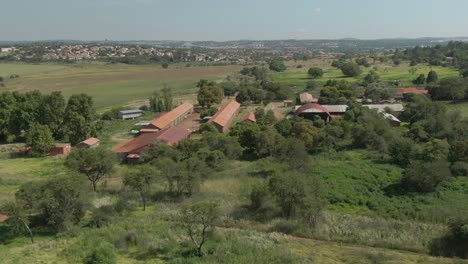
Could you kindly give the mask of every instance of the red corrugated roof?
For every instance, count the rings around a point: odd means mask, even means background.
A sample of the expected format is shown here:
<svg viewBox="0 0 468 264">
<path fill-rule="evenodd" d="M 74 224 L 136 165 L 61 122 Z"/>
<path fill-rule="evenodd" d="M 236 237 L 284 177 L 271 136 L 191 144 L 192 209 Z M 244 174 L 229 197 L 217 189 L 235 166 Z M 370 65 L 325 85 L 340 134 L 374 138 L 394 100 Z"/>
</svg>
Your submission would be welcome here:
<svg viewBox="0 0 468 264">
<path fill-rule="evenodd" d="M 232 100 L 227 104 L 220 109 L 209 121 L 213 122 L 223 127 L 227 126 L 239 109 L 240 108 L 240 104 L 234 100 Z"/>
<path fill-rule="evenodd" d="M 95 145 L 96 144 L 100 142 L 100 140 L 96 138 L 92 137 L 90 138 L 89 138 L 79 143 L 81 144 L 85 144 L 89 146 Z"/>
<path fill-rule="evenodd" d="M 249 113 L 242 118 L 242 121 L 250 121 L 255 123 L 256 122 L 256 118 L 254 113 L 252 112 Z"/>
<path fill-rule="evenodd" d="M 1 223 L 5 222 L 8 218 L 8 216 L 3 214 L 0 214 L 0 223 Z"/>
<path fill-rule="evenodd" d="M 411 87 L 410 87 L 403 89 L 403 94 L 428 94 L 428 90 L 424 89 L 419 89 Z"/>
<path fill-rule="evenodd" d="M 325 113 L 327 113 L 327 115 L 331 117 L 331 115 L 328 109 L 319 104 L 314 103 L 311 103 L 303 105 L 296 110 L 294 114 L 296 116 L 297 116 L 305 111 L 309 109 L 318 109 Z"/>
<path fill-rule="evenodd" d="M 151 126 L 152 125 L 157 128 L 162 129 L 166 128 L 168 126 L 175 120 L 186 113 L 187 112 L 191 109 L 193 109 L 193 105 L 189 103 L 184 102 L 184 103 L 180 105 L 171 111 L 166 113 L 162 115 L 157 119 L 151 122 Z"/>
<path fill-rule="evenodd" d="M 191 132 L 185 129 L 178 127 L 174 126 L 167 129 L 160 131 L 156 133 L 145 133 L 132 140 L 119 145 L 113 148 L 113 152 L 118 153 L 139 153 L 152 142 L 157 140 L 161 140 L 165 141 L 167 145 L 172 145 L 189 136 Z"/>
</svg>

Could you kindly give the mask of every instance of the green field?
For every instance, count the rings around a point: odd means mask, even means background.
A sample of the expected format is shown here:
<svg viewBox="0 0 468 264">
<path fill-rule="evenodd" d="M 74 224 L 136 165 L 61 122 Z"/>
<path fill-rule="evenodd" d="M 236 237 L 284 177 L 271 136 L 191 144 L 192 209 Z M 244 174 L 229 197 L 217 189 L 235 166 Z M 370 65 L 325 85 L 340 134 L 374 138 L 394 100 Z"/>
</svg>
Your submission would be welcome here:
<svg viewBox="0 0 468 264">
<path fill-rule="evenodd" d="M 56 91 L 62 91 L 65 96 L 80 93 L 86 93 L 93 97 L 98 108 L 104 108 L 122 105 L 147 99 L 153 91 L 160 89 L 166 84 L 172 88 L 175 96 L 194 99 L 190 97 L 196 90 L 196 84 L 200 79 L 221 80 L 226 76 L 239 70 L 238 66 L 201 66 L 187 67 L 176 64 L 167 69 L 162 69 L 159 65 L 89 64 L 67 65 L 41 64 L 36 65 L 7 63 L 9 64 L 0 64 L 0 76 L 6 77 L 16 73 L 21 77 L 12 79 L 6 78 L 5 87 L 0 87 L 0 91 L 24 91 L 39 90 L 45 93 Z"/>
<path fill-rule="evenodd" d="M 359 77 L 347 77 L 342 74 L 341 70 L 331 67 L 331 61 L 309 61 L 311 62 L 300 63 L 300 62 L 288 64 L 288 69 L 284 72 L 274 74 L 273 79 L 282 84 L 295 86 L 300 89 L 303 89 L 308 81 L 312 80 L 307 73 L 309 67 L 322 67 L 324 71 L 323 77 L 315 81 L 322 85 L 329 79 L 345 80 L 351 82 L 362 82 L 369 71 L 375 68 L 382 81 L 391 82 L 395 80 L 400 80 L 401 84 L 401 87 L 413 86 L 412 81 L 421 74 L 427 75 L 430 70 L 434 70 L 437 72 L 439 79 L 459 75 L 458 69 L 435 66 L 418 65 L 413 67 L 404 64 L 397 66 L 382 64 L 380 64 L 366 68 L 362 67 L 363 71 Z M 414 74 L 409 72 L 410 68 L 415 68 L 416 70 Z M 303 68 L 295 68 L 299 64 L 303 65 Z"/>
</svg>

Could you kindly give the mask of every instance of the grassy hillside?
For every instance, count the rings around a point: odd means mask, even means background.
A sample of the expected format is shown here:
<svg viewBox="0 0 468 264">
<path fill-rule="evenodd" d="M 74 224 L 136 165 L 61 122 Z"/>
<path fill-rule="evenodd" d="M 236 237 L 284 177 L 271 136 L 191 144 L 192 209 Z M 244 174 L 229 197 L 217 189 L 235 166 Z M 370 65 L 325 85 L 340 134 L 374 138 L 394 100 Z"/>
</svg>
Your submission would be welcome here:
<svg viewBox="0 0 468 264">
<path fill-rule="evenodd" d="M 184 96 L 193 94 L 196 90 L 196 84 L 200 79 L 221 80 L 226 76 L 239 70 L 238 66 L 214 66 L 186 67 L 182 65 L 173 65 L 168 69 L 163 69 L 158 65 L 125 65 L 121 64 L 113 65 L 90 64 L 68 65 L 56 65 L 42 64 L 36 65 L 7 63 L 9 64 L 0 64 L 0 76 L 9 76 L 13 74 L 18 74 L 20 78 L 7 79 L 5 87 L 0 88 L 0 91 L 30 91 L 36 89 L 48 94 L 53 91 L 62 91 L 65 96 L 80 93 L 86 93 L 93 97 L 97 108 L 109 107 L 147 99 L 153 91 L 160 89 L 166 84 L 172 88 L 175 96 Z"/>
<path fill-rule="evenodd" d="M 369 71 L 373 69 L 376 69 L 382 81 L 391 82 L 395 80 L 400 80 L 402 87 L 413 86 L 412 81 L 421 74 L 427 75 L 430 70 L 435 70 L 440 78 L 460 75 L 457 69 L 434 66 L 416 65 L 418 66 L 411 67 L 406 64 L 404 65 L 395 66 L 386 64 L 379 64 L 367 68 L 362 67 L 363 73 L 357 77 L 347 77 L 342 74 L 341 70 L 331 67 L 331 61 L 327 60 L 315 60 L 308 62 L 288 63 L 288 69 L 284 72 L 273 74 L 273 79 L 278 82 L 287 85 L 292 85 L 297 86 L 298 89 L 304 89 L 307 82 L 311 80 L 307 72 L 310 67 L 322 67 L 324 71 L 323 77 L 316 81 L 320 84 L 324 84 L 327 80 L 332 79 L 344 80 L 352 82 L 362 82 Z M 416 70 L 414 74 L 409 71 L 412 68 Z M 303 68 L 297 68 L 296 65 L 303 65 Z"/>
</svg>

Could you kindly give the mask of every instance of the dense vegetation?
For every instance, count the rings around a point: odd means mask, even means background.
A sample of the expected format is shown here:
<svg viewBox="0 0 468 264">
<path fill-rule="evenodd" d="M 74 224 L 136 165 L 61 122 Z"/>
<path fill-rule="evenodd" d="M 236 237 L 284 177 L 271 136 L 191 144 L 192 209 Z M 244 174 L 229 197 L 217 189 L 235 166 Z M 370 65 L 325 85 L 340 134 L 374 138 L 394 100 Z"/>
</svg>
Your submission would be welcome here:
<svg viewBox="0 0 468 264">
<path fill-rule="evenodd" d="M 237 122 L 227 134 L 219 133 L 212 123 L 204 124 L 199 132 L 171 147 L 155 141 L 141 153 L 141 162 L 137 164 L 118 164 L 106 145 L 97 148 L 74 150 L 64 161 L 56 159 L 60 172 L 48 170 L 49 177 L 21 184 L 12 201 L 2 206 L 0 211 L 11 217 L 0 226 L 1 242 L 7 247 L 54 240 L 54 260 L 75 263 L 160 262 L 177 263 L 307 263 L 321 260 L 321 254 L 305 246 L 315 239 L 325 243 L 340 242 L 373 247 L 375 251 L 395 249 L 438 256 L 467 258 L 467 230 L 468 209 L 466 205 L 468 180 L 468 120 L 457 112 L 449 111 L 442 100 L 462 100 L 466 94 L 466 81 L 463 77 L 439 78 L 436 71 L 429 71 L 420 86 L 427 85 L 435 100 L 422 95 L 410 95 L 405 98 L 405 111 L 398 117 L 403 121 L 401 127 L 395 127 L 380 113 L 370 110 L 355 102 L 356 96 L 377 101 L 392 98 L 391 90 L 395 85 L 382 80 L 377 71 L 371 69 L 360 82 L 332 79 L 324 81 L 324 85 L 312 84 L 314 90 L 320 87 L 320 104 L 346 104 L 350 107 L 343 118 L 328 123 L 318 117 L 312 120 L 300 118 L 278 120 L 274 107 L 266 110 L 264 106 L 275 101 L 294 98 L 292 87 L 273 81 L 272 74 L 263 65 L 245 68 L 221 82 L 200 80 L 196 87 L 203 117 L 213 115 L 224 98 L 234 96 L 244 107 L 242 111 L 255 113 L 256 122 Z M 92 133 L 104 138 L 128 132 L 134 122 L 109 119 L 101 128 L 90 97 L 85 95 L 71 96 L 67 102 L 57 93 L 46 95 L 35 93 L 5 93 L 0 102 L 7 107 L 1 123 L 22 125 L 9 127 L 2 133 L 5 142 L 24 142 L 38 150 L 50 148 L 51 141 L 79 139 Z M 418 255 L 410 260 L 390 257 L 390 253 L 357 253 L 361 250 L 353 250 L 358 263 L 414 262 L 449 261 Z M 149 110 L 158 112 L 170 110 L 173 105 L 172 91 L 167 88 L 151 96 Z M 365 58 L 340 59 L 333 63 L 354 76 L 371 63 Z M 73 135 L 70 131 L 82 131 L 79 120 L 90 120 L 94 127 Z M 61 109 L 62 115 L 49 117 L 41 107 Z M 310 78 L 319 78 L 321 68 L 311 70 Z M 355 256 L 348 251 L 341 261 Z M 115 125 L 118 129 L 106 134 Z M 0 180 L 0 185 L 12 183 Z"/>
</svg>

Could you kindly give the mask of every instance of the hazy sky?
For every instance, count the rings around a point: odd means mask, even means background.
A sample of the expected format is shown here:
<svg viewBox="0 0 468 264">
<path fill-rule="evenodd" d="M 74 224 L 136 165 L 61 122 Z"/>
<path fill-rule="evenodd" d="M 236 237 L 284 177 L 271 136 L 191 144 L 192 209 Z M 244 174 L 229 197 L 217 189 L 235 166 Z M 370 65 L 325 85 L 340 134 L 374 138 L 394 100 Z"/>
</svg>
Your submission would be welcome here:
<svg viewBox="0 0 468 264">
<path fill-rule="evenodd" d="M 443 37 L 468 36 L 468 0 L 236 0 L 54 0 L 0 0 L 0 40 L 44 40 L 48 39 L 113 40 L 197 40 L 278 39 L 297 38 L 301 39 L 336 38 L 361 38 L 365 39 L 407 37 Z"/>
</svg>

